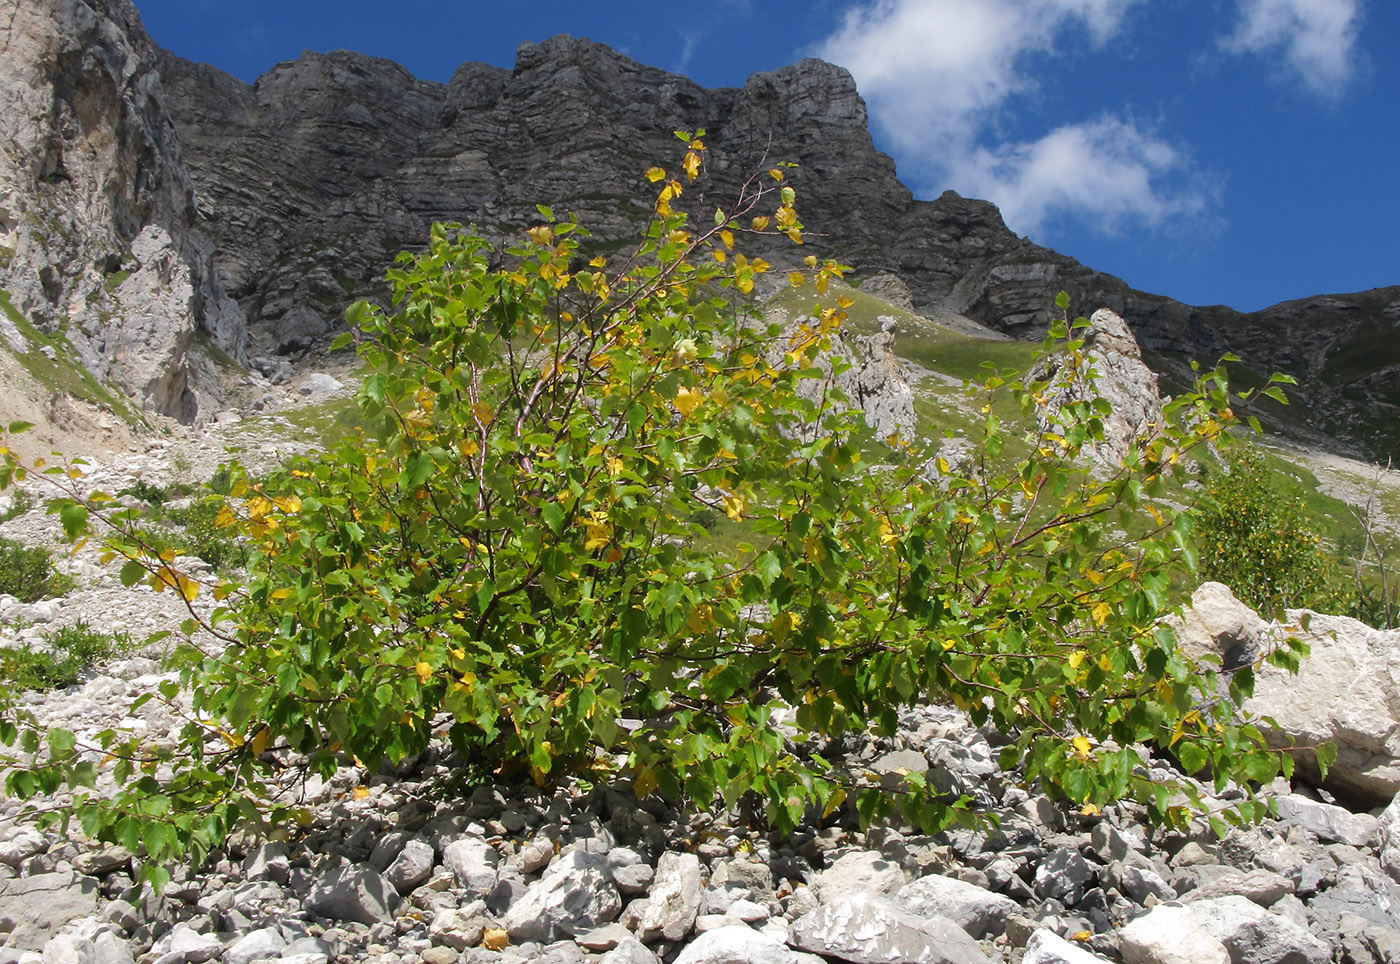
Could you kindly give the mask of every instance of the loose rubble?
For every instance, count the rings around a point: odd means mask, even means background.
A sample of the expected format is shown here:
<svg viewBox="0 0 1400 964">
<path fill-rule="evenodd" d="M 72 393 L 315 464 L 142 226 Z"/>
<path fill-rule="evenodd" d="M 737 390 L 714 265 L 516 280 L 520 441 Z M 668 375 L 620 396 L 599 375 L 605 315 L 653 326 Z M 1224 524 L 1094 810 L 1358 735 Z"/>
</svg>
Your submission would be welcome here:
<svg viewBox="0 0 1400 964">
<path fill-rule="evenodd" d="M 996 762 L 1000 735 L 976 728 L 960 711 L 910 706 L 895 734 L 843 743 L 844 762 L 879 779 L 904 771 L 924 773 L 932 786 L 973 796 L 998 822 L 926 835 L 889 823 L 862 830 L 844 809 L 782 837 L 746 822 L 741 812 L 684 813 L 654 796 L 639 800 L 628 782 L 547 789 L 511 783 L 460 788 L 457 762 L 444 744 L 393 770 L 370 772 L 348 760 L 330 780 L 311 779 L 291 787 L 311 808 L 312 821 L 265 842 L 238 836 L 200 868 L 178 868 L 159 895 L 135 888 L 136 854 L 37 823 L 18 800 L 0 800 L 0 964 L 167 964 L 370 961 L 380 964 L 581 964 L 782 964 L 928 962 L 1019 964 L 1209 964 L 1373 964 L 1400 959 L 1400 798 L 1347 795 L 1345 788 L 1375 786 L 1356 779 L 1330 789 L 1278 782 L 1265 789 L 1277 815 L 1219 840 L 1202 820 L 1183 833 L 1148 826 L 1138 807 L 1124 802 L 1091 816 L 1043 796 Z M 26 605 L 0 598 L 0 646 L 39 641 L 48 629 L 80 619 L 140 638 L 188 615 L 173 595 L 125 589 L 89 547 L 60 563 L 84 587 L 65 598 Z M 117 724 L 174 743 L 179 721 L 156 700 L 131 713 L 131 701 L 171 678 L 156 647 L 93 668 L 76 687 L 23 697 L 42 725 L 63 725 L 83 737 Z M 1276 631 L 1302 628 L 1305 613 L 1269 625 L 1216 586 L 1202 587 L 1179 629 L 1185 646 L 1231 659 L 1256 652 Z M 200 449 L 175 440 L 87 465 L 82 484 L 116 491 L 138 479 L 154 483 L 207 475 L 239 427 L 210 427 Z M 1294 686 L 1329 680 L 1346 653 L 1383 653 L 1400 639 L 1315 616 L 1310 631 L 1326 630 Z M 37 506 L 0 526 L 0 534 L 32 544 L 55 544 L 58 522 Z M 1383 671 L 1366 681 L 1378 701 L 1400 706 L 1400 687 Z M 1255 699 L 1288 700 L 1290 678 L 1261 676 Z M 1375 741 L 1362 774 L 1393 772 L 1386 741 Z M 1227 806 L 1240 791 L 1199 789 L 1212 808 Z M 1327 720 L 1343 720 L 1348 703 L 1332 687 Z M 1184 778 L 1145 753 L 1143 766 L 1159 778 Z M 276 461 L 287 446 L 263 449 L 248 438 L 250 456 Z M 279 405 L 309 398 L 291 388 Z M 203 593 L 193 604 L 203 614 L 213 602 Z"/>
</svg>

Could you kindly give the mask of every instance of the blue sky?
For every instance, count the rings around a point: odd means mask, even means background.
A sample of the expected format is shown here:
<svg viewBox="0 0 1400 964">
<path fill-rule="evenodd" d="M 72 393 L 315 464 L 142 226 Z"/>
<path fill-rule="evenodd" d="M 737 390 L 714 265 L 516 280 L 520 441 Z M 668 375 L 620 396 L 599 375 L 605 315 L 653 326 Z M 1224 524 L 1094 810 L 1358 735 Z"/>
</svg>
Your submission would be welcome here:
<svg viewBox="0 0 1400 964">
<path fill-rule="evenodd" d="M 684 73 L 707 86 L 739 86 L 749 74 L 817 55 L 850 68 L 869 105 L 876 144 L 895 158 L 901 179 L 923 198 L 948 189 L 998 202 L 1011 229 L 1145 289 L 1195 304 L 1225 303 L 1247 311 L 1290 298 L 1400 283 L 1400 3 L 1389 0 L 813 0 L 800 3 L 718 0 L 697 4 L 384 0 L 134 0 L 156 42 L 186 58 L 211 63 L 247 80 L 304 50 L 352 49 L 397 60 L 421 78 L 446 81 L 457 64 L 471 59 L 510 67 L 517 44 L 564 32 L 606 43 L 643 62 Z"/>
</svg>

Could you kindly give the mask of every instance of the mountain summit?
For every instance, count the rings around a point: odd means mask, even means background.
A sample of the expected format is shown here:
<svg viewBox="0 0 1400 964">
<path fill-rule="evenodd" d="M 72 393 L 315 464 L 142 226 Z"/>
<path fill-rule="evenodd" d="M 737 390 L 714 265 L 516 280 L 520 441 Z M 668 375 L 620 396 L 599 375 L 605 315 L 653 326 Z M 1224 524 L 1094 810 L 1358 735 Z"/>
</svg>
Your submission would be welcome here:
<svg viewBox="0 0 1400 964">
<path fill-rule="evenodd" d="M 1283 369 L 1298 377 L 1304 413 L 1278 423 L 1303 439 L 1382 460 L 1395 450 L 1400 431 L 1389 414 L 1400 401 L 1400 353 L 1392 333 L 1400 318 L 1400 288 L 1304 299 L 1246 315 L 1221 306 L 1198 308 L 1144 292 L 1008 231 L 994 205 L 949 193 L 917 201 L 870 138 L 865 105 L 846 70 L 814 59 L 751 76 L 742 88 L 708 89 L 584 39 L 562 36 L 520 46 L 513 69 L 464 63 L 447 84 L 421 81 L 393 62 L 344 51 L 310 53 L 272 68 L 252 85 L 155 47 L 128 0 L 92 0 L 63 4 L 19 0 L 0 71 L 11 150 L 0 161 L 1 282 L 17 310 L 41 330 L 65 333 L 85 368 L 158 411 L 192 421 L 210 413 L 219 393 L 198 337 L 265 372 L 275 372 L 322 343 L 351 299 L 379 294 L 383 272 L 398 251 L 422 245 L 432 221 L 472 222 L 489 237 L 510 238 L 536 220 L 535 203 L 575 213 L 603 245 L 632 237 L 646 218 L 644 170 L 677 154 L 674 130 L 707 130 L 710 198 L 727 200 L 744 174 L 790 160 L 811 250 L 855 266 L 857 279 L 894 275 L 907 286 L 913 309 L 935 319 L 965 318 L 1016 337 L 1040 337 L 1054 312 L 1053 295 L 1065 289 L 1078 312 L 1107 307 L 1126 319 L 1154 368 L 1170 373 L 1192 357 L 1208 364 L 1230 349 L 1251 374 Z"/>
</svg>

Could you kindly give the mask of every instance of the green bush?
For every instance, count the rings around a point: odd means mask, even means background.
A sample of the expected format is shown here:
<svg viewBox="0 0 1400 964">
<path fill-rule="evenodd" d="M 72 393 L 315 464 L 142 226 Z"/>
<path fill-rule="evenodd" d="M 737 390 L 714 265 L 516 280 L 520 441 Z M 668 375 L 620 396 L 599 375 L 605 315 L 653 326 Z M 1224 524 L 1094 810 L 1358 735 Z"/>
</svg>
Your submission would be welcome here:
<svg viewBox="0 0 1400 964">
<path fill-rule="evenodd" d="M 72 578 L 54 570 L 49 552 L 41 547 L 26 547 L 12 540 L 0 538 L 0 593 L 12 595 L 28 604 L 47 597 L 64 595 L 73 588 Z"/>
<path fill-rule="evenodd" d="M 166 509 L 163 519 L 176 529 L 168 541 L 182 553 L 199 557 L 219 571 L 247 565 L 248 549 L 228 528 L 222 528 L 217 524 L 221 502 L 207 499 L 197 499 L 185 507 Z"/>
<path fill-rule="evenodd" d="M 7 522 L 24 514 L 31 510 L 35 503 L 33 496 L 26 490 L 16 489 L 7 508 L 0 512 L 0 523 Z"/>
<path fill-rule="evenodd" d="M 71 686 L 77 683 L 84 669 L 132 650 L 135 646 L 126 634 L 112 635 L 95 630 L 83 619 L 46 634 L 44 648 L 35 648 L 28 644 L 14 648 L 0 648 L 0 679 L 21 689 L 42 690 Z"/>
<path fill-rule="evenodd" d="M 441 729 L 481 778 L 519 775 L 545 785 L 577 773 L 605 779 L 617 764 L 639 798 L 656 793 L 700 807 L 755 799 L 775 829 L 851 803 L 865 821 L 891 812 L 929 831 L 967 815 L 970 800 L 939 793 L 915 773 L 893 790 L 832 766 L 809 748 L 852 733 L 895 731 L 901 706 L 923 699 L 955 704 L 1008 736 L 1002 763 L 1088 811 L 1126 794 L 1142 801 L 1154 819 L 1185 826 L 1192 790 L 1151 780 L 1131 747 L 1150 743 L 1218 781 L 1266 782 L 1291 764 L 1221 706 L 1207 721 L 1195 708 L 1218 694 L 1214 673 L 1190 665 L 1161 621 L 1189 527 L 1162 498 L 1166 479 L 1232 418 L 1222 371 L 1170 403 L 1163 435 L 1134 447 L 1118 471 L 1096 477 L 1080 450 L 1103 435 L 1103 398 L 1046 408 L 1059 386 L 992 372 L 981 385 L 989 400 L 975 457 L 926 477 L 929 452 L 877 469 L 866 459 L 861 418 L 835 391 L 805 390 L 844 315 L 841 300 L 787 331 L 758 321 L 749 296 L 767 264 L 738 250 L 746 232 L 803 237 L 783 168 L 752 181 L 736 204 L 693 222 L 673 208 L 702 165 L 703 144 L 688 135 L 682 176 L 653 169 L 655 216 L 638 250 L 614 264 L 578 256 L 585 231 L 541 207 L 541 222 L 504 255 L 473 234 L 435 225 L 424 254 L 399 258 L 390 313 L 361 302 L 349 311 L 369 373 L 358 396 L 368 434 L 255 483 L 235 465 L 215 520 L 250 543 L 248 580 L 217 589 L 231 611 L 222 621 L 186 622 L 228 643 L 218 659 L 189 644 L 179 652 L 194 710 L 175 750 L 107 736 L 121 790 L 109 798 L 79 794 L 74 808 L 91 836 L 145 845 L 147 879 L 162 882 L 161 860 L 202 856 L 236 826 L 295 821 L 296 809 L 264 798 L 264 783 L 295 762 L 327 776 L 347 757 L 372 768 L 421 752 Z M 129 559 L 122 576 L 191 597 L 199 588 L 118 531 L 109 544 Z M 7 784 L 19 794 L 91 778 L 90 765 L 57 751 L 48 766 L 12 769 Z M 1057 324 L 1044 348 L 1061 353 L 1055 379 L 1090 380 L 1076 322 Z M 747 544 L 721 559 L 707 551 L 706 512 L 741 525 Z M 59 503 L 65 528 L 77 538 L 106 513 L 100 497 Z M 788 280 L 823 291 L 844 266 L 812 257 Z M 1264 805 L 1248 798 L 1212 821 L 1257 819 Z M 128 762 L 134 757 L 167 763 L 174 776 L 158 782 Z M 999 420 L 1003 396 L 1022 414 L 1023 439 Z M 48 745 L 72 748 L 72 734 L 51 730 Z M 1239 703 L 1250 689 L 1241 674 L 1228 692 Z M 777 714 L 792 721 L 792 740 L 772 723 Z"/>
<path fill-rule="evenodd" d="M 1328 584 L 1328 560 L 1302 499 L 1288 496 L 1275 481 L 1263 454 L 1255 447 L 1239 441 L 1227 450 L 1222 469 L 1210 475 L 1198 510 L 1197 541 L 1200 574 L 1205 578 L 1227 584 L 1241 600 L 1270 615 L 1286 608 L 1328 608 L 1337 601 Z"/>
</svg>

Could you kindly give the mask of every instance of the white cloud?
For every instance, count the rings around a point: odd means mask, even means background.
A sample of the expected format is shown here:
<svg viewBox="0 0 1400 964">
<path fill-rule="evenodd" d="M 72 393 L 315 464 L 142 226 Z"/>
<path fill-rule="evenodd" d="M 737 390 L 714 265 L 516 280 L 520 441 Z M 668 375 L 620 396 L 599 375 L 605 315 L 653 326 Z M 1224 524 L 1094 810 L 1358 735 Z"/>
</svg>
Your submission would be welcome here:
<svg viewBox="0 0 1400 964">
<path fill-rule="evenodd" d="M 949 188 L 995 201 L 1014 230 L 1035 233 L 1052 217 L 1067 213 L 1110 233 L 1134 222 L 1157 226 L 1190 217 L 1207 205 L 1208 193 L 1199 189 L 1185 154 L 1129 119 L 1110 114 L 1056 127 L 1032 142 L 1008 143 L 995 137 L 1001 111 L 1037 89 L 1037 79 L 1028 60 L 1032 55 L 1056 55 L 1059 45 L 1072 45 L 1079 57 L 1086 45 L 1099 50 L 1122 33 L 1128 14 L 1141 0 L 882 0 L 849 10 L 838 29 L 820 45 L 817 54 L 851 70 L 876 122 L 902 167 L 926 194 Z"/>
<path fill-rule="evenodd" d="M 1157 228 L 1184 221 L 1203 222 L 1211 220 L 1210 208 L 1216 194 L 1205 186 L 1178 149 L 1130 121 L 1107 113 L 1092 121 L 1062 125 L 1034 142 L 976 149 L 951 170 L 954 178 L 973 193 L 996 199 L 1009 224 L 1039 226 L 1056 213 L 1071 212 L 1102 233 L 1116 234 L 1131 223 Z"/>
<path fill-rule="evenodd" d="M 1358 55 L 1356 43 L 1361 17 L 1359 0 L 1238 0 L 1238 20 L 1234 32 L 1220 41 L 1221 47 L 1229 52 L 1268 55 L 1280 49 L 1285 53 L 1289 66 L 1306 86 L 1325 96 L 1337 96 L 1354 74 Z"/>
</svg>

